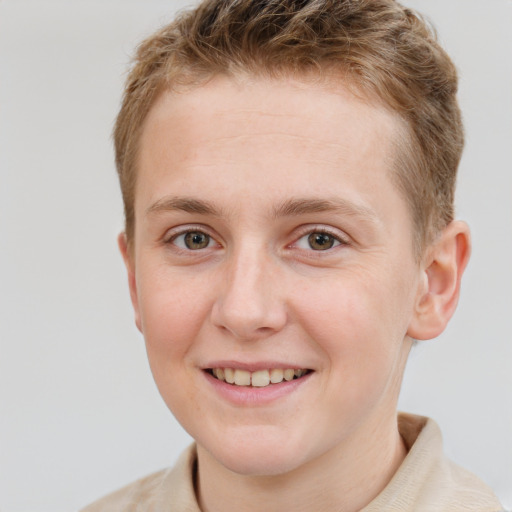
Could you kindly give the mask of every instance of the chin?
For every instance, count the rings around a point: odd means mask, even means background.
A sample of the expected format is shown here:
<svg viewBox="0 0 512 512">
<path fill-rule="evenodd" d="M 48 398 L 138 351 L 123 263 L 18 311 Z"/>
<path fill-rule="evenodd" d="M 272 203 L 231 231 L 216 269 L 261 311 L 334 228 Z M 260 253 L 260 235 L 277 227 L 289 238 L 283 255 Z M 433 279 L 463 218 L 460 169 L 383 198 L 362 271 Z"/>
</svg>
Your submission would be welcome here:
<svg viewBox="0 0 512 512">
<path fill-rule="evenodd" d="M 282 437 L 272 438 L 272 436 L 265 436 L 259 432 L 250 436 L 241 436 L 241 439 L 225 439 L 210 446 L 202 445 L 216 461 L 229 470 L 240 475 L 253 476 L 275 476 L 291 472 L 305 463 L 304 450 L 297 445 Z"/>
<path fill-rule="evenodd" d="M 218 460 L 229 470 L 240 475 L 251 476 L 275 476 L 288 473 L 298 468 L 301 464 L 297 459 L 297 453 L 289 457 L 281 452 L 275 451 L 272 453 L 264 453 L 248 454 L 244 452 L 225 454 L 225 456 L 219 454 Z"/>
</svg>

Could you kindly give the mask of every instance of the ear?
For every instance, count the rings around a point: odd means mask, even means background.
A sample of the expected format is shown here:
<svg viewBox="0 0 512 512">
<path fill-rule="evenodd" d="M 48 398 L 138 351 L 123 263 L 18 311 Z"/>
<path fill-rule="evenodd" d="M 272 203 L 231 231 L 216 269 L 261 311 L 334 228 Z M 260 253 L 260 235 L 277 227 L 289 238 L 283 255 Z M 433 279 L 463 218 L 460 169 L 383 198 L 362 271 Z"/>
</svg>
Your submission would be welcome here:
<svg viewBox="0 0 512 512">
<path fill-rule="evenodd" d="M 140 332 L 142 332 L 138 299 L 137 288 L 135 273 L 134 257 L 133 252 L 128 245 L 126 234 L 123 232 L 118 235 L 117 241 L 119 249 L 123 258 L 127 272 L 131 300 L 134 311 L 136 325 Z"/>
<path fill-rule="evenodd" d="M 414 313 L 407 334 L 411 337 L 418 340 L 432 339 L 442 333 L 456 308 L 460 292 L 461 278 L 470 257 L 471 248 L 469 227 L 463 221 L 452 221 L 442 232 L 436 240 L 425 252 L 425 258 L 422 264 L 422 278 L 416 299 Z"/>
</svg>

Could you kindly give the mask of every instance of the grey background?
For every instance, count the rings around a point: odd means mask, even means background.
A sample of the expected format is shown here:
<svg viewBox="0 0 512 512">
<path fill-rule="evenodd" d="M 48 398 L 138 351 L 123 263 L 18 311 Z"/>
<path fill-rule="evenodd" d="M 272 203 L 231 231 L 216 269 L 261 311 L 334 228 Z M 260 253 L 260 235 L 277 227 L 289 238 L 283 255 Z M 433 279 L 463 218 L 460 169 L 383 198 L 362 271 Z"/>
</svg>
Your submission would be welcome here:
<svg viewBox="0 0 512 512">
<path fill-rule="evenodd" d="M 189 440 L 159 398 L 148 368 L 142 339 L 134 326 L 124 273 L 114 238 L 122 226 L 122 206 L 113 164 L 110 134 L 119 101 L 126 64 L 136 42 L 166 21 L 185 2 L 152 0 L 68 1 L 0 0 L 0 511 L 7 512 L 71 511 L 127 482 L 172 463 Z M 447 451 L 453 459 L 477 473 L 494 488 L 507 507 L 512 508 L 512 8 L 511 0 L 412 0 L 405 3 L 426 13 L 437 27 L 442 41 L 459 67 L 461 76 L 460 98 L 467 126 L 467 146 L 461 166 L 457 203 L 458 216 L 467 220 L 473 229 L 474 253 L 464 281 L 460 308 L 446 332 L 436 341 L 424 342 L 412 353 L 401 398 L 401 409 L 435 417 L 443 430 Z"/>
</svg>

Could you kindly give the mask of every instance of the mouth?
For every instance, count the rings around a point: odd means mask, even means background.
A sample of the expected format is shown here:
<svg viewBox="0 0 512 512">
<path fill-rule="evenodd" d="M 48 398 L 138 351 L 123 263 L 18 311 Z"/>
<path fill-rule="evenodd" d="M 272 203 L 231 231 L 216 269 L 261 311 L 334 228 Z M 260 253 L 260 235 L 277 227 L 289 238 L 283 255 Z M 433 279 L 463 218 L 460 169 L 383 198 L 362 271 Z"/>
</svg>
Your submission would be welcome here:
<svg viewBox="0 0 512 512">
<path fill-rule="evenodd" d="M 286 369 L 278 368 L 258 370 L 253 372 L 241 369 L 231 368 L 211 368 L 204 370 L 218 380 L 236 386 L 255 387 L 262 388 L 282 383 L 283 381 L 287 382 L 300 379 L 313 371 L 309 369 L 298 369 L 288 368 Z"/>
</svg>

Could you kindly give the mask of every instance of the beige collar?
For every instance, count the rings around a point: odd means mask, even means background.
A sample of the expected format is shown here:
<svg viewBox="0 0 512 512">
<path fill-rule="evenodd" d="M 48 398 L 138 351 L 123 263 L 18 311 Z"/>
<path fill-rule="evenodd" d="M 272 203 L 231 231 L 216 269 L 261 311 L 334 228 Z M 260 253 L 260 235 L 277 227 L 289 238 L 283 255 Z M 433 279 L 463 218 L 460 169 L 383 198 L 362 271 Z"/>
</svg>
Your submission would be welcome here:
<svg viewBox="0 0 512 512">
<path fill-rule="evenodd" d="M 503 509 L 491 489 L 474 475 L 451 462 L 443 453 L 441 432 L 434 421 L 423 417 L 400 413 L 398 417 L 399 431 L 409 451 L 401 466 L 384 490 L 360 512 L 499 512 Z M 182 454 L 174 468 L 156 473 L 140 480 L 86 508 L 81 512 L 103 512 L 109 510 L 123 510 L 123 512 L 160 512 L 168 510 L 175 512 L 200 512 L 194 492 L 194 479 L 197 457 L 195 445 L 192 445 Z"/>
</svg>

